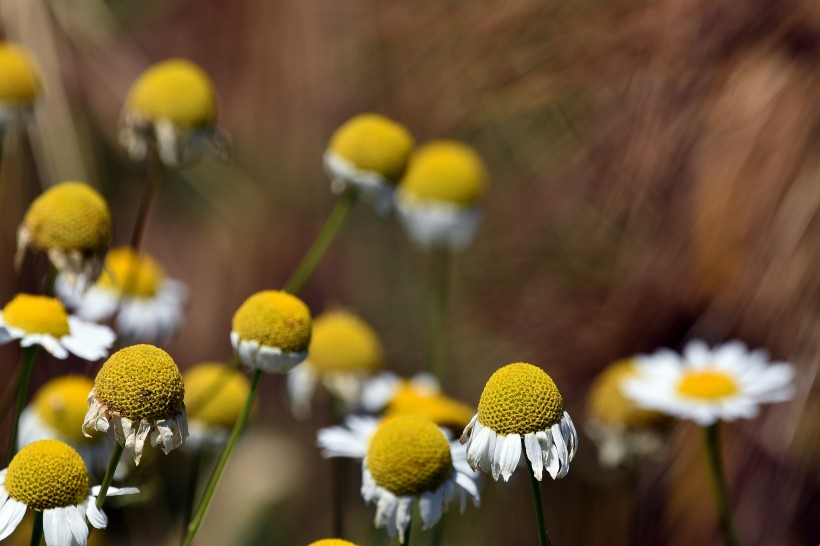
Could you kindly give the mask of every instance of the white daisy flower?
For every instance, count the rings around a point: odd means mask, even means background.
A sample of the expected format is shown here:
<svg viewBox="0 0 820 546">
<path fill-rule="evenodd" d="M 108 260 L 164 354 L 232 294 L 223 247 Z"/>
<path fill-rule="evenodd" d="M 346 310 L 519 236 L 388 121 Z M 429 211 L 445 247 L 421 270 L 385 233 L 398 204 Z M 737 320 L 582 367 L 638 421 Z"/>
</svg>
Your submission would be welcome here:
<svg viewBox="0 0 820 546">
<path fill-rule="evenodd" d="M 166 454 L 183 444 L 188 435 L 183 380 L 176 363 L 165 351 L 150 345 L 135 345 L 117 351 L 105 362 L 95 378 L 94 386 L 88 395 L 88 409 L 81 429 L 89 439 L 93 430 L 105 433 L 111 429 L 117 442 L 126 448 L 134 450 L 134 461 L 138 466 L 146 442 L 150 441 L 151 446 L 158 447 Z"/>
<path fill-rule="evenodd" d="M 188 423 L 189 436 L 184 447 L 195 450 L 206 448 L 218 449 L 225 445 L 246 401 L 250 388 L 250 383 L 242 371 L 218 362 L 204 362 L 187 369 L 183 374 L 185 389 L 185 401 Z"/>
<path fill-rule="evenodd" d="M 162 266 L 150 256 L 144 253 L 138 255 L 129 247 L 118 247 L 107 254 L 103 272 L 96 283 L 89 287 L 82 282 L 71 285 L 61 275 L 56 279 L 55 290 L 57 295 L 83 319 L 98 322 L 107 320 L 116 315 L 115 327 L 125 343 L 142 343 L 163 344 L 168 342 L 182 326 L 188 291 L 184 283 L 167 278 Z"/>
<path fill-rule="evenodd" d="M 20 293 L 15 296 L 0 312 L 0 344 L 8 343 L 14 340 L 19 340 L 22 347 L 39 345 L 57 358 L 65 360 L 70 352 L 86 360 L 93 361 L 106 357 L 116 338 L 112 330 L 105 326 L 90 323 L 68 314 L 60 301 L 55 298 Z"/>
<path fill-rule="evenodd" d="M 360 114 L 350 119 L 337 129 L 331 138 L 324 156 L 324 167 L 332 179 L 331 190 L 337 194 L 341 194 L 349 187 L 355 190 L 381 214 L 385 214 L 390 210 L 395 185 L 403 174 L 414 143 L 412 137 L 405 127 L 383 116 L 376 114 Z"/>
<path fill-rule="evenodd" d="M 640 359 L 638 376 L 626 381 L 622 391 L 639 406 L 656 410 L 681 419 L 691 419 L 703 426 L 709 426 L 721 420 L 730 421 L 739 418 L 755 418 L 760 404 L 790 400 L 794 393 L 794 367 L 784 362 L 770 363 L 767 353 L 762 350 L 749 351 L 745 345 L 738 341 L 728 342 L 711 349 L 702 341 L 692 341 L 685 347 L 683 357 L 669 350 L 662 350 Z"/>
<path fill-rule="evenodd" d="M 28 53 L 25 49 L 17 45 L 0 41 L 0 72 L 3 76 L 0 82 L 0 131 L 6 127 L 16 125 L 30 116 L 34 103 L 41 93 L 41 85 L 38 71 Z"/>
<path fill-rule="evenodd" d="M 82 459 L 74 449 L 59 440 L 43 440 L 25 446 L 12 460 L 8 467 L 0 472 L 0 540 L 5 539 L 14 531 L 22 520 L 27 508 L 43 512 L 43 532 L 47 546 L 85 546 L 88 540 L 89 530 L 88 524 L 101 530 L 107 526 L 107 516 L 95 506 L 99 486 L 89 489 L 89 479 Z M 139 493 L 136 488 L 121 488 L 110 487 L 107 496 Z"/>
<path fill-rule="evenodd" d="M 501 476 L 506 482 L 517 467 L 523 451 L 529 461 L 535 477 L 540 481 L 545 468 L 553 479 L 563 478 L 569 472 L 569 465 L 577 450 L 578 436 L 570 416 L 563 408 L 563 400 L 554 382 L 542 369 L 527 363 L 513 363 L 498 369 L 486 383 L 479 402 L 478 412 L 464 430 L 460 441 L 466 444 L 467 460 L 471 467 L 491 474 L 496 481 Z"/>
</svg>

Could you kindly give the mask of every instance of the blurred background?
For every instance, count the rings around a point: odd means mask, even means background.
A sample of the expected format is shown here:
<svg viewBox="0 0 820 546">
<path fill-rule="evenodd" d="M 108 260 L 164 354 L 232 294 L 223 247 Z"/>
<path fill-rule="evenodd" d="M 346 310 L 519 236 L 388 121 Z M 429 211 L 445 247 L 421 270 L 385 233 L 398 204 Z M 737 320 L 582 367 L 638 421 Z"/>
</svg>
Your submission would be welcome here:
<svg viewBox="0 0 820 546">
<path fill-rule="evenodd" d="M 146 168 L 129 162 L 117 143 L 117 122 L 128 87 L 149 64 L 171 57 L 189 58 L 210 73 L 220 98 L 219 127 L 231 137 L 233 160 L 225 163 L 212 156 L 166 176 L 148 223 L 142 246 L 192 289 L 187 325 L 167 349 L 183 369 L 202 360 L 228 360 L 231 316 L 248 295 L 284 284 L 335 203 L 320 161 L 329 136 L 340 123 L 359 112 L 379 112 L 405 124 L 419 142 L 442 137 L 460 139 L 479 149 L 492 175 L 484 224 L 473 246 L 455 256 L 449 313 L 451 356 L 447 393 L 474 406 L 490 373 L 509 362 L 533 362 L 553 376 L 580 431 L 589 381 L 615 359 L 699 338 L 714 343 L 736 338 L 797 366 L 797 393 L 792 401 L 764 408 L 759 418 L 724 426 L 724 453 L 737 524 L 746 544 L 820 544 L 820 406 L 816 384 L 820 347 L 820 4 L 813 0 L 631 0 L 566 2 L 231 0 L 0 0 L 0 37 L 29 47 L 42 72 L 45 92 L 27 136 L 7 143 L 2 175 L 6 193 L 0 213 L 0 301 L 22 290 L 40 291 L 48 269 L 45 260 L 28 260 L 19 275 L 12 266 L 16 229 L 28 204 L 43 188 L 62 180 L 86 180 L 104 193 L 114 214 L 116 244 L 128 242 Z M 553 541 L 559 545 L 719 544 L 700 431 L 692 423 L 679 424 L 661 456 L 633 474 L 599 468 L 594 445 L 585 436 L 567 479 L 544 482 L 546 516 Z M 281 376 L 264 380 L 258 410 L 221 484 L 197 544 L 305 544 L 331 535 L 331 467 L 314 446 L 316 430 L 332 421 L 327 407 L 298 422 L 288 408 Z M 301 295 L 315 314 L 336 304 L 352 308 L 372 324 L 384 341 L 388 368 L 409 375 L 422 370 L 427 357 L 428 255 L 413 248 L 396 222 L 361 204 Z M 181 537 L 180 507 L 188 458 L 176 451 L 141 464 L 138 477 L 152 502 L 109 511 L 114 524 L 95 538 L 105 544 L 176 544 Z M 482 506 L 446 520 L 445 545 L 536 545 L 529 485 L 521 472 L 508 483 L 484 482 Z M 358 465 L 350 463 L 347 501 L 349 537 L 364 544 L 388 544 L 385 532 L 371 528 L 375 508 L 360 501 Z M 61 373 L 86 371 L 80 361 L 57 361 L 42 354 L 35 371 L 34 387 Z M 7 383 L 20 356 L 17 346 L 0 346 L 0 381 Z"/>
</svg>

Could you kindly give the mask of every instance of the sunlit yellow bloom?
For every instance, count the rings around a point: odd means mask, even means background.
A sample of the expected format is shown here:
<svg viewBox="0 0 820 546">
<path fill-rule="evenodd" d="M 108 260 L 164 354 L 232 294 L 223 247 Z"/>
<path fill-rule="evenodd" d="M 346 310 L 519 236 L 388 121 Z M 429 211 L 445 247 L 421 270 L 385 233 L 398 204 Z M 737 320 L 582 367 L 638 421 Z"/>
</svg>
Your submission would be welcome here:
<svg viewBox="0 0 820 546">
<path fill-rule="evenodd" d="M 41 84 L 38 71 L 28 53 L 25 49 L 17 45 L 0 41 L 0 127 L 18 122 L 30 112 L 34 103 L 41 93 Z"/>
<path fill-rule="evenodd" d="M 225 443 L 246 401 L 250 388 L 250 384 L 247 378 L 241 371 L 217 362 L 204 362 L 188 369 L 182 374 L 185 385 L 185 400 L 190 436 L 185 444 L 197 448 L 203 446 L 217 447 Z"/>
</svg>

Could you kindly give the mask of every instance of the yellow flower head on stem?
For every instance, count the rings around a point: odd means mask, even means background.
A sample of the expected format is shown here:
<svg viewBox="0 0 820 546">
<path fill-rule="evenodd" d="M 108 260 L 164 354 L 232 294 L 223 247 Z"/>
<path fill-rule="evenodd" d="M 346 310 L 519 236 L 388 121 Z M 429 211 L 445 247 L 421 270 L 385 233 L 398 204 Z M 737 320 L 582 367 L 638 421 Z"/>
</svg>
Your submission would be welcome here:
<svg viewBox="0 0 820 546">
<path fill-rule="evenodd" d="M 340 126 L 332 136 L 328 145 L 328 153 L 339 159 L 358 171 L 375 174 L 387 182 L 396 183 L 404 173 L 414 142 L 412 137 L 404 126 L 379 114 L 367 113 L 355 116 Z"/>
<path fill-rule="evenodd" d="M 7 470 L 3 487 L 11 498 L 35 510 L 45 510 L 79 505 L 88 497 L 89 481 L 85 465 L 81 457 L 73 448 L 58 440 L 42 440 L 23 447 L 12 460 Z"/>
<path fill-rule="evenodd" d="M 41 93 L 41 85 L 38 72 L 27 51 L 21 47 L 7 42 L 0 42 L 0 108 L 21 109 L 29 107 Z"/>
<path fill-rule="evenodd" d="M 354 314 L 344 311 L 331 311 L 318 316 L 313 323 L 312 336 L 308 352 L 308 362 L 318 373 L 346 373 L 363 372 L 371 375 L 381 368 L 383 359 L 383 349 L 377 334 L 369 325 Z"/>
<path fill-rule="evenodd" d="M 444 202 L 456 206 L 469 206 L 479 201 L 484 195 L 488 182 L 487 170 L 481 158 L 473 148 L 460 142 L 449 140 L 441 140 L 431 142 L 421 147 L 412 155 L 405 175 L 400 184 L 400 192 L 415 200 Z"/>
<path fill-rule="evenodd" d="M 74 442 L 85 442 L 89 440 L 82 433 L 81 429 L 88 406 L 87 401 L 88 394 L 94 386 L 94 382 L 88 377 L 76 375 L 69 375 L 53 379 L 42 386 L 35 395 L 32 404 L 37 414 L 42 421 L 60 434 L 64 438 L 69 439 Z"/>
</svg>

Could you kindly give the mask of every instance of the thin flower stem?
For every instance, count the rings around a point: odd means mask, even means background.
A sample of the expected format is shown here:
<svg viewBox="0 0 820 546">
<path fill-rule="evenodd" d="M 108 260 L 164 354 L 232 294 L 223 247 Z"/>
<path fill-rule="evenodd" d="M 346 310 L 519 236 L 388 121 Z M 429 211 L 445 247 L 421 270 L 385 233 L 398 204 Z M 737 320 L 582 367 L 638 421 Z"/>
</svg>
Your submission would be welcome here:
<svg viewBox="0 0 820 546">
<path fill-rule="evenodd" d="M 39 546 L 41 542 L 43 531 L 43 510 L 34 510 L 34 520 L 32 528 L 32 532 L 30 544 L 32 546 Z"/>
<path fill-rule="evenodd" d="M 234 426 L 228 441 L 207 484 L 201 500 L 188 526 L 186 535 L 183 541 L 183 546 L 191 545 L 204 519 L 205 514 L 212 498 L 221 475 L 244 427 L 249 417 L 263 374 L 261 370 L 256 370 L 253 376 L 249 393 L 241 412 Z"/>
<path fill-rule="evenodd" d="M 443 537 L 445 532 L 447 519 L 447 513 L 443 513 L 439 521 L 435 525 L 432 530 L 433 531 L 431 541 L 432 546 L 441 546 L 443 543 Z"/>
<path fill-rule="evenodd" d="M 17 392 L 17 402 L 12 422 L 12 430 L 8 440 L 6 455 L 6 468 L 16 452 L 16 446 L 19 427 L 19 418 L 26 404 L 30 381 L 36 356 L 39 350 L 39 345 L 34 345 L 29 347 L 25 347 L 22 352 L 21 375 L 20 381 Z"/>
<path fill-rule="evenodd" d="M 46 280 L 46 284 L 44 294 L 49 297 L 54 297 L 55 291 L 55 287 L 56 279 L 58 275 L 58 270 L 53 266 L 51 266 L 48 276 Z"/>
<path fill-rule="evenodd" d="M 15 395 L 19 387 L 21 371 L 20 367 L 15 367 L 13 375 L 8 382 L 8 388 L 5 393 L 2 402 L 0 402 L 0 422 L 4 421 L 8 412 L 12 405 L 12 401 L 15 399 Z"/>
<path fill-rule="evenodd" d="M 148 155 L 148 165 L 145 185 L 131 237 L 129 245 L 135 253 L 139 252 L 148 216 L 154 197 L 158 190 L 162 179 L 162 167 L 156 150 L 152 148 Z M 131 278 L 134 275 L 129 275 L 129 281 L 134 282 Z"/>
<path fill-rule="evenodd" d="M 450 250 L 445 247 L 433 248 L 431 269 L 430 302 L 430 372 L 434 374 L 442 385 L 446 383 L 448 367 L 447 320 L 447 309 L 450 263 Z"/>
<path fill-rule="evenodd" d="M 719 527 L 726 546 L 740 546 L 740 542 L 736 533 L 732 519 L 731 508 L 723 471 L 718 422 L 705 428 L 705 435 L 707 455 L 712 479 L 716 505 L 719 517 Z"/>
<path fill-rule="evenodd" d="M 537 522 L 539 534 L 539 542 L 540 546 L 552 546 L 549 538 L 544 514 L 542 496 L 541 497 L 540 483 L 536 478 L 533 470 L 528 463 L 529 473 L 533 495 Z M 526 453 L 526 448 L 522 440 L 522 453 Z"/>
<path fill-rule="evenodd" d="M 106 473 L 101 484 L 99 492 L 96 499 L 96 507 L 101 510 L 107 494 L 108 490 L 112 482 L 118 465 L 124 450 L 124 446 L 116 442 L 107 467 Z"/>
<path fill-rule="evenodd" d="M 358 194 L 354 189 L 348 189 L 337 202 L 329 217 L 297 268 L 285 284 L 284 290 L 292 294 L 297 294 L 312 274 L 341 228 L 349 212 L 357 200 Z"/>
<path fill-rule="evenodd" d="M 193 516 L 194 502 L 195 498 L 204 456 L 203 448 L 197 448 L 191 456 L 191 461 L 184 507 L 183 508 L 183 515 L 185 524 L 182 530 L 187 530 Z"/>
</svg>

